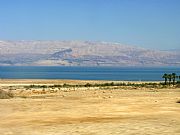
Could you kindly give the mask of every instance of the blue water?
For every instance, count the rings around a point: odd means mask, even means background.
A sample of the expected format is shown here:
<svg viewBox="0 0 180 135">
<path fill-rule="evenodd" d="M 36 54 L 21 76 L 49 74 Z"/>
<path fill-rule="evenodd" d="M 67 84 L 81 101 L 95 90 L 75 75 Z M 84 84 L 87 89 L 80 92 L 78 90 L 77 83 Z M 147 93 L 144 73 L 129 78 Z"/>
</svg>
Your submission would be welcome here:
<svg viewBox="0 0 180 135">
<path fill-rule="evenodd" d="M 3 79 L 68 79 L 89 80 L 113 80 L 142 81 L 158 81 L 163 80 L 162 75 L 165 73 L 175 73 L 179 75 L 180 75 L 180 67 L 172 67 L 152 68 L 147 68 L 127 67 L 60 67 L 56 66 L 52 67 L 38 67 L 32 66 L 34 67 L 18 66 L 0 66 L 0 78 Z"/>
</svg>

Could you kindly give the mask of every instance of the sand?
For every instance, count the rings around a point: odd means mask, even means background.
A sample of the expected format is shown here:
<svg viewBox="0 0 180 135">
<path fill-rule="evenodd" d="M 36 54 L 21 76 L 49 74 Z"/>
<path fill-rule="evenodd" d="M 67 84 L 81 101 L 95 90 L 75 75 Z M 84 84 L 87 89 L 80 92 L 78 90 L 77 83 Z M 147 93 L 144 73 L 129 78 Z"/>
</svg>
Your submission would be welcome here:
<svg viewBox="0 0 180 135">
<path fill-rule="evenodd" d="M 10 90 L 14 93 L 16 97 L 11 99 L 0 99 L 0 112 L 1 116 L 0 125 L 0 135 L 158 135 L 156 134 L 165 135 L 180 135 L 180 103 L 175 102 L 180 99 L 180 88 L 156 89 L 151 89 L 143 88 L 135 89 L 118 87 L 94 88 L 86 88 L 56 89 L 31 89 L 25 90 L 21 85 L 40 84 L 44 84 L 48 85 L 64 83 L 80 84 L 89 82 L 87 81 L 57 80 L 0 80 L 0 89 L 5 90 Z M 97 82 L 95 81 L 90 81 L 90 83 Z"/>
</svg>

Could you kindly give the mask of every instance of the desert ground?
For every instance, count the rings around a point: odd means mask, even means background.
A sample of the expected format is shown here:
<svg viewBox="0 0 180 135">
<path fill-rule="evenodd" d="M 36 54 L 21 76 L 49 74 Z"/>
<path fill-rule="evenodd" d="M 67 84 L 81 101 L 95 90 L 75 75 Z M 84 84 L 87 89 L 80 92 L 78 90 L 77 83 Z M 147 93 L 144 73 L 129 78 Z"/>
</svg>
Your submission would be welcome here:
<svg viewBox="0 0 180 135">
<path fill-rule="evenodd" d="M 180 88 L 174 88 L 172 87 L 160 89 L 154 88 L 144 88 L 122 87 L 105 87 L 101 88 L 97 87 L 82 87 L 78 88 L 74 87 L 70 88 L 26 88 L 23 86 L 28 86 L 32 84 L 39 85 L 50 85 L 67 83 L 68 84 L 83 84 L 88 82 L 91 83 L 100 83 L 103 81 L 89 81 L 67 80 L 0 80 L 0 90 L 10 91 L 14 94 L 14 98 L 6 99 L 0 99 L 0 135 L 158 135 L 156 134 L 165 135 L 180 135 L 180 103 L 176 103 L 180 98 Z"/>
</svg>

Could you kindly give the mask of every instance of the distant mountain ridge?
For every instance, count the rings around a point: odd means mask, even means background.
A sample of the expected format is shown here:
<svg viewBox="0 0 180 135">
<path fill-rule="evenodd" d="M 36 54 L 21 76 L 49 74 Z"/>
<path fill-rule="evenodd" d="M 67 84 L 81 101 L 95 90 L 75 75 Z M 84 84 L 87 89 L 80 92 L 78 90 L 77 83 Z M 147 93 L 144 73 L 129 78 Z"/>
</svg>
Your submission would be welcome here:
<svg viewBox="0 0 180 135">
<path fill-rule="evenodd" d="M 0 65 L 9 65 L 38 66 L 63 66 L 61 65 L 70 66 L 180 66 L 180 55 L 179 51 L 175 52 L 176 51 L 163 51 L 146 49 L 138 47 L 130 46 L 117 43 L 99 42 L 85 41 L 0 41 Z"/>
</svg>

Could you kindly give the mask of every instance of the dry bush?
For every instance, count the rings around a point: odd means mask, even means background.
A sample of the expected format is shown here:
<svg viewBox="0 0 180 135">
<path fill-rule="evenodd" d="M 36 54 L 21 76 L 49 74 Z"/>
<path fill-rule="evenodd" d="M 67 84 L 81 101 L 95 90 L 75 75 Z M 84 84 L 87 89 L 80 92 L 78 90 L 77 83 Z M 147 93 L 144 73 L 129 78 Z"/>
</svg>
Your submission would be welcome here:
<svg viewBox="0 0 180 135">
<path fill-rule="evenodd" d="M 176 103 L 180 103 L 180 99 L 176 101 Z"/>
<path fill-rule="evenodd" d="M 0 99 L 6 99 L 13 98 L 14 97 L 12 93 L 8 91 L 9 92 L 2 90 L 0 90 Z"/>
</svg>

